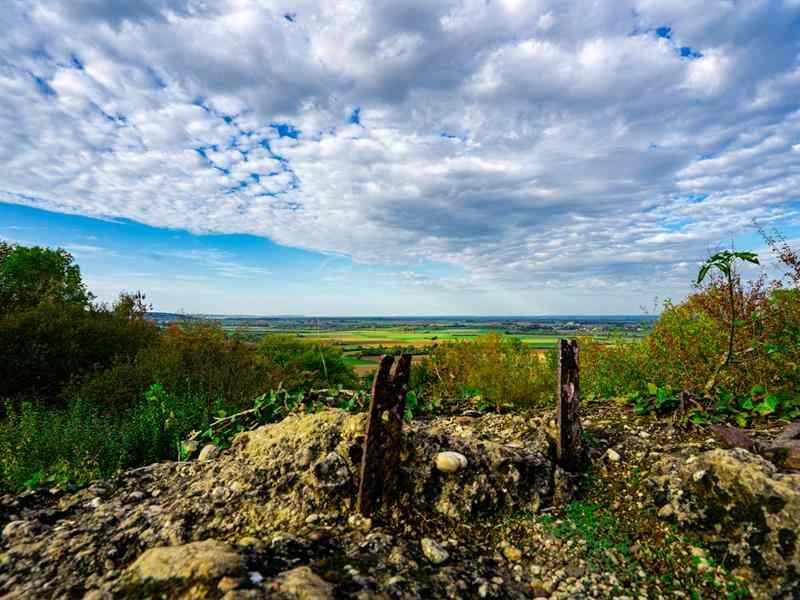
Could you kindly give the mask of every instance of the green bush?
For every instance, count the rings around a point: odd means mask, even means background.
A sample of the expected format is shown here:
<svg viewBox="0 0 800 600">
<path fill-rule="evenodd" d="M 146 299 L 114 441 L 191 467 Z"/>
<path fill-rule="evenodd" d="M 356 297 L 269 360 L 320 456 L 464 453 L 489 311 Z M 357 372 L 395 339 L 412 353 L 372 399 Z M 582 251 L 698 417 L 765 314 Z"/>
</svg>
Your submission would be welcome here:
<svg viewBox="0 0 800 600">
<path fill-rule="evenodd" d="M 583 337 L 579 340 L 580 383 L 583 396 L 605 398 L 630 394 L 643 389 L 650 380 L 649 358 L 641 341 L 624 340 L 620 338 L 613 339 L 609 342 L 603 342 L 587 337 Z"/>
<path fill-rule="evenodd" d="M 151 384 L 158 382 L 169 392 L 180 395 L 199 394 L 209 398 L 222 397 L 232 405 L 247 406 L 253 398 L 278 386 L 287 375 L 301 378 L 299 373 L 288 373 L 274 360 L 258 351 L 255 345 L 236 336 L 229 336 L 219 325 L 211 323 L 193 323 L 170 327 L 160 333 L 156 342 L 141 350 L 136 356 L 122 358 L 109 367 L 91 372 L 73 383 L 65 393 L 68 397 L 80 397 L 100 406 L 110 408 L 129 407 L 134 405 Z"/>
<path fill-rule="evenodd" d="M 295 336 L 274 334 L 264 336 L 258 345 L 258 353 L 273 362 L 283 375 L 282 385 L 286 389 L 325 387 L 340 385 L 347 387 L 355 387 L 358 383 L 358 378 L 351 366 L 346 363 L 344 354 L 340 348 L 321 341 L 301 339 Z"/>
<path fill-rule="evenodd" d="M 555 351 L 548 352 L 544 356 L 528 348 L 517 338 L 505 338 L 493 332 L 470 341 L 444 343 L 435 347 L 412 371 L 412 388 L 421 402 L 435 410 L 442 412 L 454 412 L 466 409 L 487 410 L 524 409 L 551 404 L 555 382 Z"/>
<path fill-rule="evenodd" d="M 77 399 L 64 408 L 47 407 L 35 402 L 22 402 L 18 406 L 6 405 L 7 415 L 0 423 L 0 487 L 15 490 L 48 482 L 73 482 L 80 483 L 111 476 L 120 470 L 163 460 L 179 458 L 179 443 L 192 431 L 207 427 L 212 417 L 231 408 L 219 399 L 210 399 L 201 395 L 180 396 L 167 392 L 161 385 L 153 385 L 135 407 L 119 414 L 108 414 L 84 399 Z"/>
<path fill-rule="evenodd" d="M 122 463 L 118 468 L 155 462 L 168 458 L 173 459 L 179 458 L 179 443 L 193 431 L 207 427 L 213 417 L 236 409 L 219 397 L 210 397 L 200 394 L 179 395 L 169 392 L 159 384 L 153 384 L 145 394 L 145 399 L 133 409 L 119 426 Z"/>
<path fill-rule="evenodd" d="M 698 403 L 691 406 L 689 416 L 694 420 L 734 420 L 743 426 L 752 418 L 770 415 L 792 420 L 800 416 L 800 291 L 795 288 L 785 288 L 779 281 L 766 285 L 762 278 L 745 283 L 736 275 L 732 280 L 733 314 L 730 309 L 731 283 L 718 278 L 698 289 L 680 304 L 665 303 L 663 312 L 649 335 L 640 342 L 603 346 L 588 340 L 582 342 L 581 375 L 583 392 L 605 397 L 632 395 L 639 411 L 668 411 L 678 406 L 677 395 L 684 389 L 698 397 Z M 731 313 L 735 320 L 735 327 L 731 329 Z"/>
<path fill-rule="evenodd" d="M 62 389 L 69 381 L 84 374 L 110 366 L 121 360 L 131 359 L 143 349 L 153 344 L 158 339 L 158 331 L 151 322 L 121 318 L 109 311 L 72 305 L 63 305 L 46 303 L 30 309 L 5 315 L 0 320 L 0 397 L 23 395 L 45 398 L 51 401 L 60 397 Z"/>
<path fill-rule="evenodd" d="M 23 402 L 18 406 L 6 405 L 7 416 L 0 423 L 0 483 L 2 487 L 14 490 L 42 483 L 46 480 L 59 481 L 77 480 L 82 481 L 94 478 L 110 471 L 110 457 L 105 447 L 114 438 L 115 432 L 111 423 L 99 420 L 93 407 L 84 402 L 76 402 L 64 409 L 43 406 L 35 402 Z"/>
</svg>

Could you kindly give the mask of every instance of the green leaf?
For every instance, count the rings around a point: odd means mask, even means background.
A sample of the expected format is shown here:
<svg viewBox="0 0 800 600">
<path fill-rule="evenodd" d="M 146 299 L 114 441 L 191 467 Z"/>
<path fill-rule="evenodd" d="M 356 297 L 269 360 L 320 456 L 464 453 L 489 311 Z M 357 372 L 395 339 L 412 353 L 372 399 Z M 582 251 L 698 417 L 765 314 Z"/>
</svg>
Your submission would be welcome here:
<svg viewBox="0 0 800 600">
<path fill-rule="evenodd" d="M 29 477 L 23 484 L 27 488 L 34 488 L 38 486 L 43 481 L 44 477 L 44 471 L 40 468 Z"/>
<path fill-rule="evenodd" d="M 701 268 L 698 274 L 697 281 L 695 282 L 699 285 L 703 280 L 707 274 L 710 269 L 712 265 L 708 263 L 705 263 Z"/>
<path fill-rule="evenodd" d="M 702 424 L 706 419 L 704 415 L 700 412 L 696 411 L 691 414 L 690 419 L 690 420 L 693 424 L 698 425 Z"/>
<path fill-rule="evenodd" d="M 757 253 L 744 251 L 742 252 L 738 252 L 734 254 L 735 258 L 754 264 L 760 264 Z"/>
<path fill-rule="evenodd" d="M 756 412 L 762 416 L 765 416 L 774 413 L 777 407 L 778 403 L 778 398 L 775 394 L 771 394 L 766 396 L 762 402 L 754 407 L 755 412 Z"/>
<path fill-rule="evenodd" d="M 656 396 L 657 395 L 659 390 L 657 386 L 653 383 L 647 383 L 647 389 L 648 393 L 652 396 Z"/>
</svg>

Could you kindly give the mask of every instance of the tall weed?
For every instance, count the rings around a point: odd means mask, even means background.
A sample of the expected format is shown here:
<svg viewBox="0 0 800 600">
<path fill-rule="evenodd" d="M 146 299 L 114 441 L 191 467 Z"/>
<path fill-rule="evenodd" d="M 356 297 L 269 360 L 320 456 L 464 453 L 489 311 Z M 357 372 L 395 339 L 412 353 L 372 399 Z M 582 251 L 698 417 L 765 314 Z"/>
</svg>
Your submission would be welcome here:
<svg viewBox="0 0 800 600">
<path fill-rule="evenodd" d="M 179 442 L 192 431 L 205 428 L 213 417 L 230 408 L 221 399 L 210 399 L 200 394 L 181 396 L 168 392 L 161 385 L 152 385 L 142 400 L 131 409 L 120 414 L 110 414 L 82 398 L 76 399 L 64 408 L 47 407 L 35 402 L 24 402 L 16 406 L 6 405 L 7 416 L 0 422 L 0 487 L 15 489 L 47 482 L 84 482 L 113 475 L 119 470 L 168 459 L 179 458 Z"/>
</svg>

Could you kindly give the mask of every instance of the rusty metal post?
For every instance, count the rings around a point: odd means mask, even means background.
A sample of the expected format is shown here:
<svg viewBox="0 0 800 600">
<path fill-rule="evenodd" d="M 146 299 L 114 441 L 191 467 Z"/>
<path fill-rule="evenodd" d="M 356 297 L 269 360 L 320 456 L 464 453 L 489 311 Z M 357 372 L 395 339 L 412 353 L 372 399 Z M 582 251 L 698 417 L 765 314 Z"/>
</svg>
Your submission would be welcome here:
<svg viewBox="0 0 800 600">
<path fill-rule="evenodd" d="M 372 393 L 365 434 L 357 506 L 358 512 L 365 516 L 372 515 L 391 492 L 396 479 L 396 471 L 399 460 L 402 437 L 402 427 L 405 408 L 405 397 L 409 384 L 412 358 L 410 354 L 405 354 L 398 358 L 393 376 L 391 370 L 396 358 L 392 356 L 383 356 L 373 382 Z M 385 411 L 387 418 L 382 417 Z"/>
<path fill-rule="evenodd" d="M 557 426 L 558 430 L 557 445 L 557 459 L 560 467 L 570 473 L 576 473 L 582 468 L 584 455 L 581 437 L 581 426 L 579 416 L 579 399 L 580 401 L 578 346 L 577 341 L 560 339 L 559 346 L 557 404 Z"/>
</svg>

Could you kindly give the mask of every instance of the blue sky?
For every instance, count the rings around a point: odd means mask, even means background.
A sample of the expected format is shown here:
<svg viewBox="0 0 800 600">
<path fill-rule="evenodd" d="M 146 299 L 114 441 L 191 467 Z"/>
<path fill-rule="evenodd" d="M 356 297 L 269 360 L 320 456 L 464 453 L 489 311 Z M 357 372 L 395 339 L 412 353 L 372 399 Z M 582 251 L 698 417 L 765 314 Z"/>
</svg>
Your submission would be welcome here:
<svg viewBox="0 0 800 600">
<path fill-rule="evenodd" d="M 0 19 L 0 237 L 30 244 L 60 245 L 73 250 L 93 291 L 108 301 L 121 289 L 143 289 L 160 310 L 261 314 L 613 314 L 637 312 L 656 297 L 683 297 L 699 261 L 720 246 L 760 248 L 754 222 L 798 239 L 800 200 L 800 3 L 790 0 L 726 3 L 631 0 L 576 1 L 464 0 L 377 2 L 219 0 L 65 1 L 10 0 Z"/>
<path fill-rule="evenodd" d="M 264 238 L 250 235 L 196 235 L 185 231 L 151 227 L 125 219 L 103 220 L 63 214 L 17 205 L 0 204 L 0 238 L 22 244 L 62 247 L 71 252 L 80 266 L 87 285 L 102 301 L 113 301 L 121 290 L 143 290 L 159 310 L 256 315 L 292 314 L 339 315 L 425 314 L 414 302 L 407 288 L 419 285 L 417 281 L 409 282 L 409 274 L 389 266 L 355 265 L 349 258 L 280 246 Z M 428 265 L 416 269 L 415 278 L 435 279 L 452 275 L 453 269 L 445 265 Z M 449 298 L 433 295 L 428 301 L 436 314 L 450 314 Z M 471 314 L 480 314 L 480 304 L 474 304 Z"/>
</svg>

